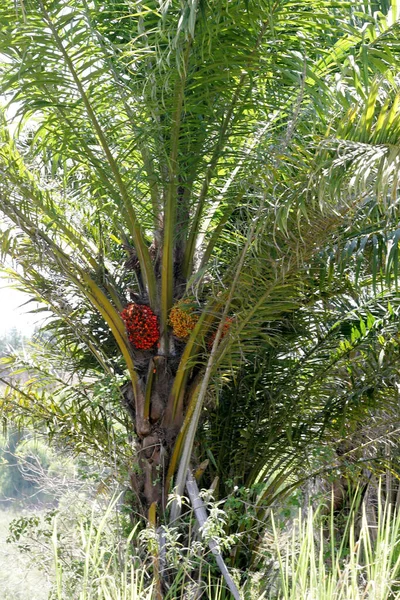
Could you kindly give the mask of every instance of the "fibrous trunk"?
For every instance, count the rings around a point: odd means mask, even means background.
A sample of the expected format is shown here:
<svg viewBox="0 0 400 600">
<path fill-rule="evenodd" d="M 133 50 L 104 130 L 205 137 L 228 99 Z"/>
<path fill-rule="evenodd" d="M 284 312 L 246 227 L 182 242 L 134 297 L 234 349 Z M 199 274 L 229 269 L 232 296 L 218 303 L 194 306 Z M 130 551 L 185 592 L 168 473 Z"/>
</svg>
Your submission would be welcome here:
<svg viewBox="0 0 400 600">
<path fill-rule="evenodd" d="M 126 407 L 132 418 L 135 431 L 135 445 L 137 457 L 137 464 L 135 464 L 130 476 L 132 489 L 140 506 L 143 516 L 148 517 L 150 507 L 153 503 L 158 507 L 165 507 L 167 500 L 168 490 L 164 489 L 173 447 L 183 419 L 179 416 L 171 423 L 167 423 L 165 411 L 174 380 L 176 359 L 172 361 L 165 357 L 157 356 L 150 360 L 146 375 L 140 382 L 140 392 L 143 396 L 140 402 L 135 401 L 132 384 L 128 382 L 122 389 Z M 146 392 L 150 386 L 148 419 L 137 415 L 137 404 L 143 406 L 146 401 Z"/>
</svg>

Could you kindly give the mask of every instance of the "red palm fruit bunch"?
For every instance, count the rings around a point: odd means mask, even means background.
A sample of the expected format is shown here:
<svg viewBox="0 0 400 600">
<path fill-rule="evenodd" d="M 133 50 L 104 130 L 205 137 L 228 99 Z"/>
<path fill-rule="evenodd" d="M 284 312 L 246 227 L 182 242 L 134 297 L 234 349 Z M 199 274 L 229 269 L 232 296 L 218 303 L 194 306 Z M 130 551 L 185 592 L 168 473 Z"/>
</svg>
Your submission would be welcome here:
<svg viewBox="0 0 400 600">
<path fill-rule="evenodd" d="M 198 320 L 198 315 L 194 313 L 194 308 L 189 300 L 180 300 L 171 310 L 169 316 L 169 324 L 172 328 L 175 336 L 181 339 L 187 338 L 195 326 Z"/>
<path fill-rule="evenodd" d="M 129 303 L 121 313 L 128 335 L 129 340 L 135 348 L 142 350 L 150 350 L 159 339 L 160 335 L 158 319 L 149 306 L 133 303 Z"/>
<path fill-rule="evenodd" d="M 226 336 L 230 329 L 231 325 L 233 322 L 233 318 L 229 317 L 226 317 L 223 327 L 221 336 L 220 341 Z M 208 343 L 208 349 L 211 350 L 216 336 L 217 331 L 214 331 L 210 337 Z"/>
</svg>

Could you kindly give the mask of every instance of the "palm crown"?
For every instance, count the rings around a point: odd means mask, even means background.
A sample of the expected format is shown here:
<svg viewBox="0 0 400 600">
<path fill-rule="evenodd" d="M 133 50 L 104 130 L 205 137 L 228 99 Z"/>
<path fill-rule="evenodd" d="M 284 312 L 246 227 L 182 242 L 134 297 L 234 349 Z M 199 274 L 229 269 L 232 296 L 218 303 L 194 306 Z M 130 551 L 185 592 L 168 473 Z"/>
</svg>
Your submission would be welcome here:
<svg viewBox="0 0 400 600">
<path fill-rule="evenodd" d="M 126 367 L 130 383 L 122 389 L 136 433 L 140 473 L 131 476 L 133 488 L 145 509 L 163 504 L 179 464 L 176 485 L 181 494 L 204 401 L 216 373 L 234 374 L 246 360 L 275 345 L 287 316 L 321 300 L 316 288 L 333 296 L 331 261 L 323 256 L 348 243 L 343 265 L 357 254 L 358 274 L 372 272 L 374 281 L 386 255 L 388 282 L 397 270 L 397 242 L 390 242 L 379 207 L 395 195 L 399 113 L 395 71 L 398 59 L 396 4 L 377 3 L 368 10 L 353 3 L 313 0 L 306 3 L 288 0 L 124 2 L 48 1 L 34 0 L 17 4 L 7 0 L 0 10 L 1 90 L 8 104 L 2 121 L 0 160 L 0 207 L 5 216 L 1 251 L 19 261 L 14 276 L 52 311 L 106 372 L 120 373 Z M 137 342 L 136 323 L 140 323 L 142 342 Z"/>
</svg>

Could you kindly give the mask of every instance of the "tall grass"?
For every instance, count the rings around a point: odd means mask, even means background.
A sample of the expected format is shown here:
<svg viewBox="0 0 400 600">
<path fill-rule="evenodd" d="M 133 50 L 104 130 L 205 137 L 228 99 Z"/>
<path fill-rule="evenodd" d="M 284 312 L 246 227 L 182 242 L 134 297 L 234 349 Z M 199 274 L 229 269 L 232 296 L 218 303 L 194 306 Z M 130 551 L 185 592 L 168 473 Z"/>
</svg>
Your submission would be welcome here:
<svg viewBox="0 0 400 600">
<path fill-rule="evenodd" d="M 115 529 L 108 527 L 114 518 L 118 498 L 114 498 L 99 521 L 93 512 L 92 518 L 79 523 L 80 530 L 79 547 L 74 548 L 74 555 L 79 557 L 80 573 L 75 576 L 71 571 L 71 561 L 64 563 L 65 548 L 60 547 L 57 521 L 54 522 L 52 535 L 54 586 L 52 599 L 57 600 L 114 600 L 158 600 L 163 597 L 167 600 L 198 600 L 202 598 L 212 600 L 226 600 L 230 597 L 221 578 L 213 575 L 209 563 L 209 550 L 201 542 L 196 548 L 179 543 L 181 535 L 177 530 L 170 531 L 167 535 L 165 572 L 167 576 L 161 587 L 157 583 L 155 564 L 160 560 L 157 535 L 153 528 L 140 531 L 138 527 L 133 527 L 127 539 L 118 544 Z"/>
<path fill-rule="evenodd" d="M 242 581 L 247 578 L 248 583 L 242 589 L 242 598 L 248 600 L 400 600 L 400 512 L 379 497 L 376 506 L 353 507 L 344 528 L 339 533 L 333 511 L 330 516 L 322 515 L 322 510 L 309 508 L 305 517 L 300 510 L 298 517 L 283 526 L 272 513 L 270 534 L 266 536 L 265 554 L 257 574 L 242 573 Z M 134 527 L 128 539 L 120 546 L 110 532 L 109 525 L 117 508 L 115 499 L 98 519 L 86 520 L 80 524 L 79 551 L 82 566 L 72 594 L 69 585 L 71 574 L 63 564 L 63 550 L 59 545 L 59 534 L 55 523 L 52 538 L 53 545 L 55 584 L 53 598 L 57 600 L 157 600 L 230 600 L 230 595 L 215 570 L 210 567 L 212 561 L 202 545 L 195 551 L 188 541 L 181 544 L 182 534 L 181 530 L 167 532 L 167 544 L 165 549 L 168 575 L 161 591 L 154 578 L 154 559 L 157 555 L 157 537 L 154 530 L 139 531 Z"/>
<path fill-rule="evenodd" d="M 89 521 L 80 523 L 80 553 L 83 559 L 83 566 L 77 589 L 79 590 L 75 600 L 151 600 L 153 596 L 153 585 L 149 578 L 144 561 L 137 569 L 129 548 L 130 543 L 136 534 L 137 528 L 133 528 L 124 546 L 124 553 L 121 557 L 121 547 L 117 544 L 114 536 L 108 534 L 107 529 L 108 524 L 112 519 L 119 498 L 115 498 L 108 506 L 99 523 L 93 518 Z M 68 596 L 69 581 L 70 573 L 65 577 L 62 555 L 58 541 L 57 522 L 55 520 L 52 539 L 54 558 L 55 588 L 55 599 L 60 600 L 66 600 Z"/>
<path fill-rule="evenodd" d="M 332 513 L 328 524 L 322 524 L 319 515 L 310 508 L 305 519 L 300 512 L 290 535 L 282 542 L 282 533 L 276 525 L 276 521 L 272 517 L 273 531 L 273 551 L 275 572 L 274 585 L 262 597 L 279 600 L 400 600 L 400 512 L 392 509 L 391 504 L 378 501 L 376 509 L 376 517 L 371 521 L 364 504 L 361 509 L 361 513 L 357 520 L 354 514 L 349 517 L 346 529 L 339 542 Z"/>
</svg>

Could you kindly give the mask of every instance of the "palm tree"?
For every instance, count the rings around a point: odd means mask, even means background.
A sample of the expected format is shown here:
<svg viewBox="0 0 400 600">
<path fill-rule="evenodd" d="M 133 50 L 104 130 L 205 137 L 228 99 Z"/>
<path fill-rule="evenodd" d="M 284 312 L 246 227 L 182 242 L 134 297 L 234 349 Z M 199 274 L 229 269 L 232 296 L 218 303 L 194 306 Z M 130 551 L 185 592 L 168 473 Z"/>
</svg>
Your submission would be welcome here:
<svg viewBox="0 0 400 600">
<path fill-rule="evenodd" d="M 127 382 L 119 388 L 135 434 L 137 467 L 131 473 L 131 485 L 143 514 L 153 522 L 162 517 L 171 485 L 182 495 L 189 466 L 197 459 L 193 447 L 206 398 L 218 383 L 235 375 L 253 358 L 276 344 L 289 317 L 319 303 L 321 287 L 334 296 L 328 265 L 321 265 L 321 253 L 354 235 L 354 247 L 366 255 L 371 243 L 362 241 L 363 231 L 352 228 L 353 220 L 362 219 L 366 198 L 375 197 L 378 205 L 395 194 L 399 113 L 395 71 L 398 59 L 396 2 L 340 3 L 323 0 L 296 2 L 289 0 L 195 0 L 152 2 L 65 0 L 4 1 L 0 10 L 1 92 L 5 100 L 0 145 L 0 208 L 4 216 L 1 241 L 2 255 L 17 261 L 8 271 L 58 318 L 53 322 L 66 342 L 109 374 L 126 375 Z M 175 520 L 179 511 L 175 503 L 170 516 Z M 397 267 L 397 253 L 387 272 Z"/>
</svg>

